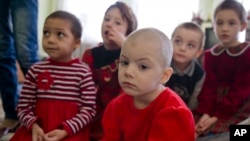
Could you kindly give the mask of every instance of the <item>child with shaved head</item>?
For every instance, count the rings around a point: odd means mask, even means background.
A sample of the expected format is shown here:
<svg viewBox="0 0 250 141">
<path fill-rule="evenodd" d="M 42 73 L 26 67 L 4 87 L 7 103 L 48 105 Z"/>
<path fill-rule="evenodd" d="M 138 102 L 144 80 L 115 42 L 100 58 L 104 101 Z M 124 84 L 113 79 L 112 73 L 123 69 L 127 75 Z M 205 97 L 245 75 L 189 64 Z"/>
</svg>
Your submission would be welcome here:
<svg viewBox="0 0 250 141">
<path fill-rule="evenodd" d="M 118 77 L 119 81 L 124 93 L 113 100 L 111 102 L 107 107 L 105 111 L 102 123 L 104 128 L 104 136 L 102 141 L 162 141 L 195 141 L 194 126 L 195 126 L 192 114 L 185 104 L 175 92 L 164 86 L 171 76 L 173 71 L 170 65 L 172 59 L 173 51 L 171 42 L 167 36 L 162 32 L 154 28 L 145 28 L 134 32 L 128 36 L 121 49 Z"/>
</svg>

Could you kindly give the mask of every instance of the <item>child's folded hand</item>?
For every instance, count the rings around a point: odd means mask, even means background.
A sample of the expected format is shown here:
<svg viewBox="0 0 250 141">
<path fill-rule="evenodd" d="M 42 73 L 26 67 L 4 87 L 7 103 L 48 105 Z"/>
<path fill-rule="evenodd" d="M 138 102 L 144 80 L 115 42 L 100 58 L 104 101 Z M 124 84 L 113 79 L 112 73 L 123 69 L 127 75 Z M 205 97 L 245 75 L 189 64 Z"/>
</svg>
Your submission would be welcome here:
<svg viewBox="0 0 250 141">
<path fill-rule="evenodd" d="M 44 133 L 43 129 L 41 128 L 40 127 L 37 123 L 34 123 L 32 126 L 32 141 L 43 141 Z"/>
<path fill-rule="evenodd" d="M 54 129 L 56 130 L 53 130 L 49 132 L 44 135 L 44 140 L 47 141 L 59 141 L 66 137 L 67 135 L 68 137 L 68 133 L 64 130 L 58 129 Z"/>
</svg>

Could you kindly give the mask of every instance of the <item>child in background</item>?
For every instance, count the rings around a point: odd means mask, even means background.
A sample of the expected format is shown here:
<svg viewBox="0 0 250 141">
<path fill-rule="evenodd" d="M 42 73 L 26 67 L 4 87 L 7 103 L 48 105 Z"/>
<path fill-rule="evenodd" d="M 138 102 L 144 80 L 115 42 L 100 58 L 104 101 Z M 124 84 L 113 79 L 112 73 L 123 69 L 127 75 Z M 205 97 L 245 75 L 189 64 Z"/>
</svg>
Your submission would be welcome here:
<svg viewBox="0 0 250 141">
<path fill-rule="evenodd" d="M 204 33 L 200 27 L 200 26 L 192 22 L 186 22 L 177 26 L 172 34 L 172 38 L 173 50 L 173 59 L 171 65 L 173 69 L 173 74 L 170 79 L 165 85 L 169 87 L 177 93 L 181 97 L 191 110 L 194 110 L 197 106 L 197 96 L 201 89 L 204 79 L 204 70 L 196 59 L 203 53 L 203 49 L 205 37 Z"/>
<path fill-rule="evenodd" d="M 95 115 L 96 111 L 95 106 L 96 90 L 94 82 L 92 78 L 92 73 L 89 67 L 78 59 L 73 59 L 71 55 L 75 49 L 79 47 L 81 43 L 81 39 L 82 29 L 80 21 L 73 15 L 67 12 L 61 11 L 56 11 L 48 16 L 45 21 L 43 29 L 43 38 L 42 43 L 44 51 L 49 55 L 49 59 L 43 61 L 36 64 L 31 67 L 26 76 L 25 79 L 17 108 L 19 118 L 22 125 L 16 132 L 11 141 L 58 141 L 62 140 L 65 141 L 89 141 L 89 124 Z"/>
<path fill-rule="evenodd" d="M 237 123 L 249 117 L 250 101 L 250 61 L 250 43 L 246 42 L 241 43 L 238 39 L 238 34 L 246 28 L 247 17 L 245 10 L 241 3 L 240 3 L 235 0 L 225 0 L 216 7 L 214 14 L 214 18 L 213 25 L 215 33 L 220 42 L 209 50 L 206 51 L 204 57 L 204 66 L 206 74 L 205 80 L 201 92 L 198 97 L 199 104 L 198 109 L 194 112 L 197 119 L 196 128 L 197 136 L 202 135 L 211 135 L 226 132 L 229 130 L 229 125 Z"/>
<path fill-rule="evenodd" d="M 191 112 L 181 98 L 172 90 L 164 86 L 171 76 L 173 71 L 170 65 L 172 58 L 173 50 L 171 42 L 165 34 L 158 30 L 153 28 L 145 28 L 137 31 L 128 36 L 121 50 L 118 78 L 124 93 L 119 96 L 109 103 L 105 111 L 102 123 L 103 123 L 104 135 L 103 141 L 181 141 L 194 141 L 195 126 L 193 117 Z"/>
<path fill-rule="evenodd" d="M 91 133 L 92 141 L 97 141 L 101 139 L 103 133 L 101 123 L 102 116 L 107 104 L 120 93 L 121 89 L 118 80 L 118 61 L 122 45 L 127 35 L 128 35 L 137 28 L 137 20 L 131 8 L 126 5 L 125 3 L 121 2 L 117 2 L 112 5 L 106 10 L 102 24 L 101 35 L 102 33 L 103 43 L 99 46 L 85 51 L 82 60 L 87 63 L 90 67 L 93 73 L 93 77 L 96 84 L 98 88 L 97 97 L 97 114 L 91 126 Z"/>
</svg>

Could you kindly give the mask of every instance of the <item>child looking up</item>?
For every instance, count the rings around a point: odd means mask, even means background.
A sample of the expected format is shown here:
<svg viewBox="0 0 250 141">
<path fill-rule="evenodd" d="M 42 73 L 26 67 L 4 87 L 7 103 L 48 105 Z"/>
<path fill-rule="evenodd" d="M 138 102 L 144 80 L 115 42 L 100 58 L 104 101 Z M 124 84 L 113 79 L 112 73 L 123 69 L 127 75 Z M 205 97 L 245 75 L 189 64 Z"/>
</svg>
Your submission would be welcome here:
<svg viewBox="0 0 250 141">
<path fill-rule="evenodd" d="M 245 109 L 247 101 L 249 104 L 250 92 L 250 48 L 250 44 L 246 42 L 241 43 L 238 39 L 239 33 L 245 29 L 247 20 L 246 12 L 242 4 L 235 0 L 224 0 L 215 8 L 213 23 L 214 31 L 220 42 L 209 50 L 206 51 L 204 57 L 204 66 L 206 75 L 203 87 L 198 97 L 199 106 L 195 113 L 195 117 L 197 117 L 196 129 L 197 135 L 202 135 L 222 133 L 228 131 L 230 124 L 236 124 L 249 116 L 249 109 Z"/>
<path fill-rule="evenodd" d="M 194 110 L 197 106 L 197 96 L 201 89 L 204 79 L 204 71 L 197 59 L 203 52 L 203 48 L 205 37 L 204 33 L 200 27 L 200 26 L 192 22 L 186 22 L 177 26 L 172 34 L 172 38 L 173 50 L 173 59 L 171 65 L 174 71 L 170 79 L 165 85 L 168 86 L 172 89 L 181 97 L 191 110 Z"/>
<path fill-rule="evenodd" d="M 67 12 L 61 11 L 56 11 L 48 16 L 45 21 L 43 29 L 43 34 L 42 45 L 45 52 L 49 55 L 49 59 L 38 63 L 32 66 L 28 72 L 25 79 L 17 108 L 19 118 L 22 125 L 16 132 L 11 141 L 61 141 L 59 140 L 68 141 L 76 141 L 89 140 L 89 124 L 92 120 L 96 112 L 95 107 L 96 88 L 92 77 L 92 73 L 89 67 L 78 59 L 73 59 L 72 56 L 73 51 L 80 46 L 81 42 L 82 27 L 80 21 L 73 15 Z"/>
<path fill-rule="evenodd" d="M 122 47 L 121 51 L 119 67 L 119 75 L 118 73 L 119 82 L 124 92 L 116 98 L 107 106 L 103 119 L 104 137 L 101 141 L 179 141 L 194 141 L 194 126 L 194 120 L 191 112 L 181 98 L 172 90 L 164 86 L 171 76 L 173 71 L 170 65 L 172 58 L 173 50 L 171 42 L 165 34 L 158 30 L 153 28 L 144 28 L 146 29 L 141 29 L 129 35 Z"/>
<path fill-rule="evenodd" d="M 96 84 L 98 88 L 97 97 L 97 114 L 94 120 L 91 125 L 91 135 L 92 141 L 99 141 L 102 136 L 102 129 L 101 122 L 102 116 L 107 104 L 120 93 L 121 89 L 118 80 L 118 61 L 122 45 L 127 35 L 128 35 L 137 28 L 137 20 L 131 8 L 126 5 L 125 3 L 121 2 L 116 2 L 107 9 L 104 16 L 102 24 L 101 32 L 103 40 L 103 44 L 99 46 L 85 51 L 84 55 L 82 60 L 88 64 L 93 72 L 93 77 Z"/>
</svg>

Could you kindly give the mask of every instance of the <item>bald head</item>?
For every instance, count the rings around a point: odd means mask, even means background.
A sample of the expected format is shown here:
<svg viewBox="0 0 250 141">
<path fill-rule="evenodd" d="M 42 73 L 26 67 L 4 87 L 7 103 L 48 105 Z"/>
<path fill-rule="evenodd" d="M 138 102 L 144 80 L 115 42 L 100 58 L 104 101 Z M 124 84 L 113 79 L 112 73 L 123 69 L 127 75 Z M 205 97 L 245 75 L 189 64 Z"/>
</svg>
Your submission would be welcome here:
<svg viewBox="0 0 250 141">
<path fill-rule="evenodd" d="M 123 47 L 125 47 L 129 44 L 132 44 L 136 42 L 143 42 L 149 44 L 154 47 L 159 54 L 159 56 L 154 56 L 157 57 L 161 56 L 161 61 L 163 66 L 166 67 L 170 66 L 171 60 L 172 60 L 173 50 L 172 44 L 168 37 L 161 31 L 155 28 L 142 28 L 144 29 L 140 29 L 130 34 L 125 41 L 123 45 Z M 146 47 L 145 50 L 147 49 Z"/>
</svg>

